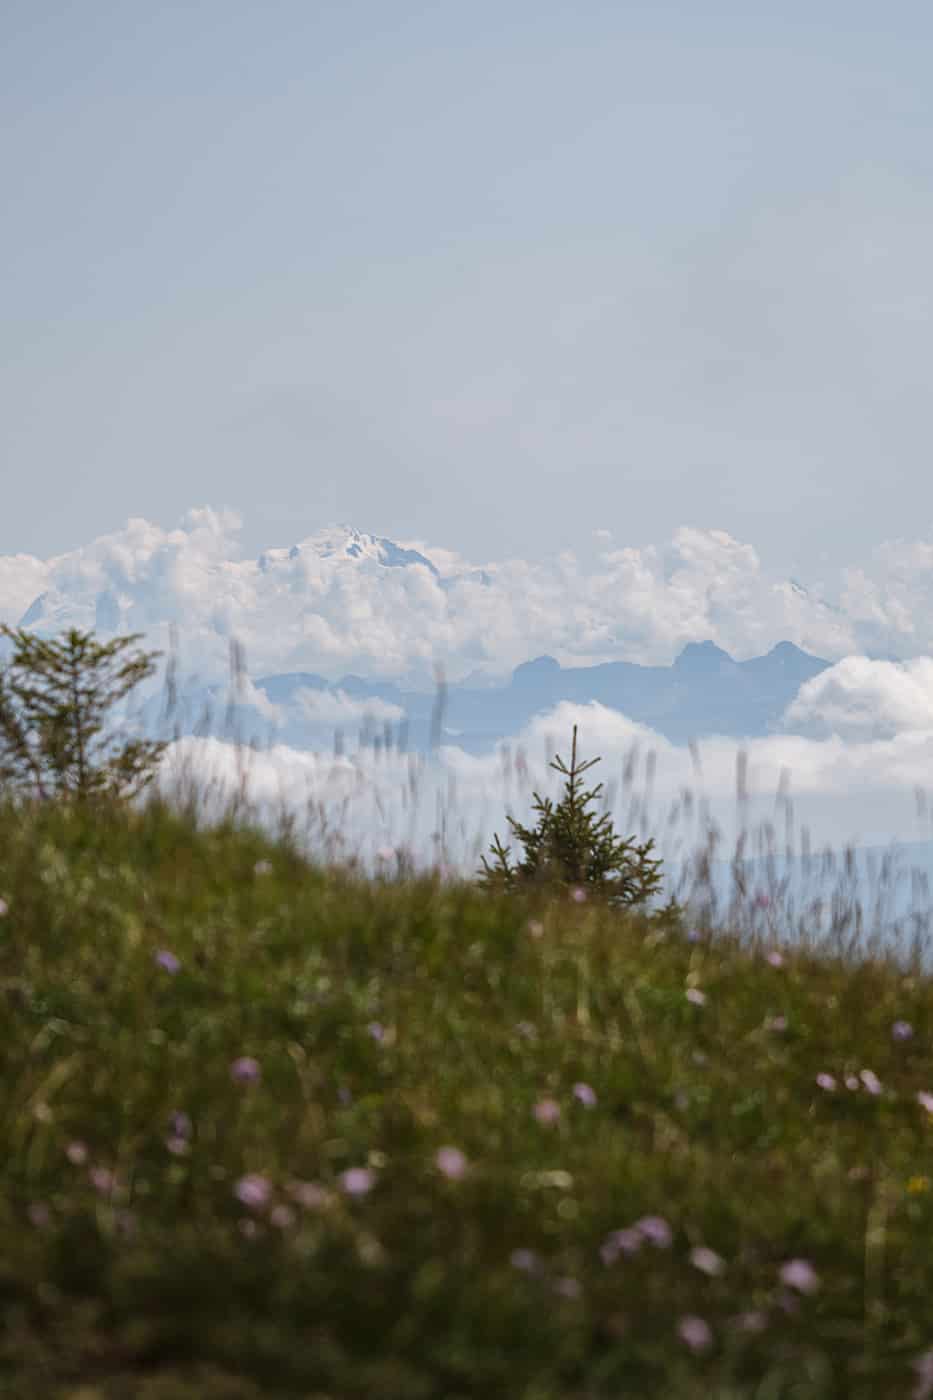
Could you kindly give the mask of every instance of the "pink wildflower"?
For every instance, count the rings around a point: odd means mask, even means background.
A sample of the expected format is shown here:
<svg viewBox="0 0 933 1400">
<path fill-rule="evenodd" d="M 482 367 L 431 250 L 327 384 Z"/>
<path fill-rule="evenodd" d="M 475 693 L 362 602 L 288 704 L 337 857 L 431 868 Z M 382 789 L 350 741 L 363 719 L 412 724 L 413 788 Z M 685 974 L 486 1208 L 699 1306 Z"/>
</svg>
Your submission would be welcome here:
<svg viewBox="0 0 933 1400">
<path fill-rule="evenodd" d="M 230 1068 L 231 1076 L 235 1082 L 244 1083 L 257 1083 L 261 1077 L 261 1071 L 258 1061 L 252 1057 L 242 1056 L 233 1061 Z"/>
<path fill-rule="evenodd" d="M 723 1259 L 711 1249 L 702 1246 L 692 1249 L 690 1256 L 690 1260 L 694 1267 L 711 1277 L 721 1274 L 725 1266 Z"/>
<path fill-rule="evenodd" d="M 439 1149 L 435 1158 L 436 1165 L 441 1174 L 451 1180 L 460 1180 L 466 1173 L 468 1164 L 465 1155 L 457 1147 L 447 1146 Z"/>
<path fill-rule="evenodd" d="M 929 1400 L 933 1392 L 933 1347 L 919 1356 L 913 1363 L 912 1367 L 918 1378 L 916 1387 L 911 1393 L 911 1400 Z"/>
<path fill-rule="evenodd" d="M 341 1174 L 339 1179 L 341 1187 L 346 1194 L 353 1196 L 362 1196 L 367 1194 L 372 1188 L 375 1183 L 375 1175 L 370 1169 L 363 1167 L 354 1167 L 346 1170 Z"/>
<path fill-rule="evenodd" d="M 116 1182 L 115 1173 L 104 1167 L 98 1166 L 90 1168 L 89 1177 L 92 1185 L 97 1192 L 103 1195 L 110 1194 Z"/>
<path fill-rule="evenodd" d="M 692 1315 L 682 1317 L 678 1325 L 678 1334 L 680 1338 L 692 1351 L 697 1352 L 707 1349 L 712 1343 L 712 1332 L 708 1325 L 702 1318 Z"/>
<path fill-rule="evenodd" d="M 692 1004 L 698 1006 L 704 1005 L 707 999 L 705 993 L 701 990 L 694 987 L 689 987 L 685 994 L 688 1001 Z"/>
<path fill-rule="evenodd" d="M 928 1113 L 933 1114 L 933 1093 L 925 1091 L 918 1091 L 916 1097 L 917 1101 Z"/>
<path fill-rule="evenodd" d="M 670 1225 L 664 1218 L 657 1216 L 647 1216 L 637 1221 L 634 1227 L 640 1234 L 657 1248 L 666 1248 L 670 1246 L 672 1241 L 672 1233 Z"/>
<path fill-rule="evenodd" d="M 560 1106 L 553 1098 L 544 1098 L 535 1104 L 533 1111 L 536 1121 L 543 1125 L 553 1125 L 560 1119 Z"/>
<path fill-rule="evenodd" d="M 234 1194 L 241 1203 L 252 1209 L 261 1209 L 267 1205 L 271 1195 L 271 1184 L 266 1177 L 256 1174 L 249 1174 L 239 1179 L 234 1188 Z"/>
<path fill-rule="evenodd" d="M 834 1077 L 830 1073 L 822 1072 L 816 1076 L 816 1084 L 826 1092 L 834 1092 L 837 1087 L 837 1083 Z"/>
<path fill-rule="evenodd" d="M 864 1068 L 860 1073 L 860 1078 L 867 1091 L 873 1095 L 880 1095 L 882 1091 L 882 1086 L 880 1081 L 873 1071 Z"/>
<path fill-rule="evenodd" d="M 580 1103 L 589 1108 L 595 1106 L 597 1099 L 595 1092 L 590 1085 L 584 1082 L 578 1082 L 573 1085 L 573 1095 Z"/>
<path fill-rule="evenodd" d="M 616 1261 L 620 1253 L 632 1255 L 640 1250 L 643 1240 L 643 1236 L 637 1228 L 615 1230 L 606 1238 L 600 1249 L 600 1254 L 604 1264 L 608 1267 Z"/>
<path fill-rule="evenodd" d="M 795 1258 L 782 1265 L 779 1276 L 782 1282 L 788 1287 L 802 1293 L 812 1294 L 818 1290 L 820 1283 L 818 1276 L 812 1266 L 807 1260 L 800 1258 Z"/>
</svg>

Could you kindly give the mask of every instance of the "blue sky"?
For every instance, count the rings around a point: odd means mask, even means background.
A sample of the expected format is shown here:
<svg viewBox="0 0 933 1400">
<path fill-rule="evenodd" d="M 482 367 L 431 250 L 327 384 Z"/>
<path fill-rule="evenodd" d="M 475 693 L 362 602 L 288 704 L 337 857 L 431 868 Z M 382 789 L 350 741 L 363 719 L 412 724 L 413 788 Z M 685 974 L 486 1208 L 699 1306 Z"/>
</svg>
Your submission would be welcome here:
<svg viewBox="0 0 933 1400">
<path fill-rule="evenodd" d="M 620 545 L 666 540 L 679 525 L 730 531 L 776 568 L 810 578 L 831 565 L 856 562 L 882 540 L 931 536 L 930 416 L 933 91 L 929 82 L 933 13 L 927 5 L 669 3 L 390 3 L 211 0 L 189 3 L 6 1 L 0 48 L 0 162 L 6 195 L 0 247 L 7 282 L 0 338 L 2 373 L 0 554 L 64 552 L 138 515 L 172 528 L 190 505 L 232 506 L 242 514 L 245 551 L 299 539 L 335 518 L 394 538 L 434 540 L 474 557 L 538 556 L 588 540 L 594 527 L 609 527 Z"/>
</svg>

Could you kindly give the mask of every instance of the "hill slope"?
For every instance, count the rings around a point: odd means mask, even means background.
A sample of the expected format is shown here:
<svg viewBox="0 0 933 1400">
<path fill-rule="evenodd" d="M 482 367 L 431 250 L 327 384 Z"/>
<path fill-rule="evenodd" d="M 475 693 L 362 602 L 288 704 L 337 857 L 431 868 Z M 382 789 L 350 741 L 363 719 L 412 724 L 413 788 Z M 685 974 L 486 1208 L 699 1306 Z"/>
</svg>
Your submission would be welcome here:
<svg viewBox="0 0 933 1400">
<path fill-rule="evenodd" d="M 471 888 L 401 880 L 364 881 L 308 866 L 289 849 L 230 823 L 209 831 L 163 809 L 89 817 L 52 807 L 0 814 L 0 980 L 6 1016 L 0 1048 L 5 1145 L 0 1278 L 6 1317 L 0 1392 L 17 1397 L 171 1400 L 349 1397 L 681 1397 L 783 1395 L 870 1397 L 907 1394 L 916 1360 L 933 1347 L 930 1148 L 933 1125 L 933 981 L 888 963 L 752 947 L 725 933 L 713 940 L 590 907 L 494 903 Z"/>
</svg>

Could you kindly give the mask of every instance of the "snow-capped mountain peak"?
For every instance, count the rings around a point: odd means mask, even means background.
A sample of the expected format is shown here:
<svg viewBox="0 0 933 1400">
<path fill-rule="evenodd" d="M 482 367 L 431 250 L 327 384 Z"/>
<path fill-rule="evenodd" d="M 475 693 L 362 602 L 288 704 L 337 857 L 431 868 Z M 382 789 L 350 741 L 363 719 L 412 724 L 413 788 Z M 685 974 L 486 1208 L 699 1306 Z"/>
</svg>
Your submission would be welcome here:
<svg viewBox="0 0 933 1400">
<path fill-rule="evenodd" d="M 267 569 L 270 562 L 281 555 L 293 560 L 302 556 L 313 556 L 323 560 L 371 561 L 386 567 L 400 567 L 420 565 L 426 568 L 437 578 L 439 572 L 431 560 L 416 550 L 407 549 L 384 537 L 378 537 L 344 524 L 335 524 L 323 528 L 286 550 L 269 550 L 259 557 L 260 568 Z"/>
</svg>

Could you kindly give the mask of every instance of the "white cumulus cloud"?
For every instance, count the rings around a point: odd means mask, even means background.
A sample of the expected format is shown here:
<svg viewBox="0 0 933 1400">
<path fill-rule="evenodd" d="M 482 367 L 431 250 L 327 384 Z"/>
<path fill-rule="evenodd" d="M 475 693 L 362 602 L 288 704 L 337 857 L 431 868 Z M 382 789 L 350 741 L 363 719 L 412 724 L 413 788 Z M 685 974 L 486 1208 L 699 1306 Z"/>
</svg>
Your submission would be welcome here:
<svg viewBox="0 0 933 1400">
<path fill-rule="evenodd" d="M 271 546 L 254 559 L 241 556 L 240 519 L 234 511 L 193 508 L 173 530 L 138 518 L 76 550 L 44 561 L 28 556 L 0 557 L 0 620 L 52 634 L 67 626 L 93 627 L 104 636 L 141 631 L 148 645 L 167 649 L 172 627 L 178 630 L 181 669 L 213 683 L 227 674 L 231 641 L 243 643 L 249 673 L 254 676 L 309 670 L 334 681 L 349 673 L 430 687 L 438 663 L 452 680 L 475 671 L 503 677 L 522 661 L 546 651 L 568 666 L 622 659 L 648 664 L 669 664 L 688 642 L 710 639 L 739 659 L 761 654 L 784 639 L 832 661 L 863 652 L 908 657 L 933 652 L 933 543 L 882 545 L 861 568 L 845 571 L 834 588 L 829 582 L 809 587 L 771 574 L 753 546 L 720 530 L 683 526 L 663 546 L 616 547 L 603 531 L 588 554 L 561 553 L 547 560 L 471 560 L 423 542 L 394 543 L 344 527 L 328 527 L 303 540 Z"/>
<path fill-rule="evenodd" d="M 845 658 L 805 684 L 785 713 L 784 720 L 787 727 L 816 737 L 834 735 L 850 740 L 873 739 L 891 739 L 904 732 L 933 733 L 933 658 L 921 657 L 902 662 L 872 660 L 862 655 Z"/>
</svg>

